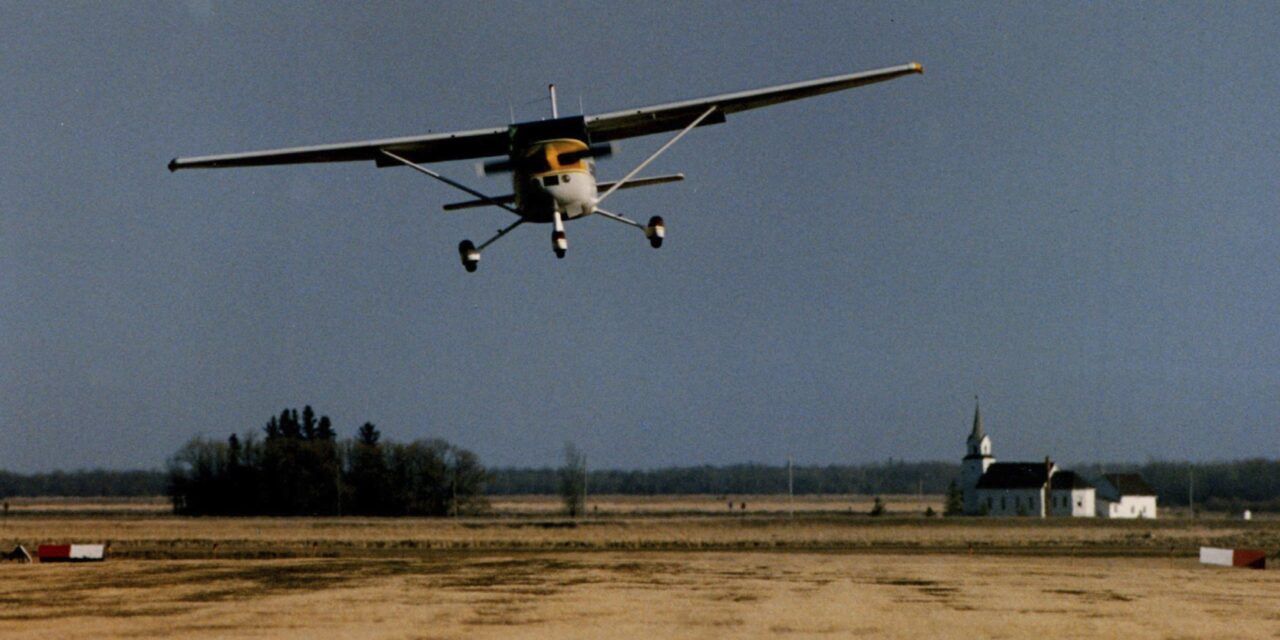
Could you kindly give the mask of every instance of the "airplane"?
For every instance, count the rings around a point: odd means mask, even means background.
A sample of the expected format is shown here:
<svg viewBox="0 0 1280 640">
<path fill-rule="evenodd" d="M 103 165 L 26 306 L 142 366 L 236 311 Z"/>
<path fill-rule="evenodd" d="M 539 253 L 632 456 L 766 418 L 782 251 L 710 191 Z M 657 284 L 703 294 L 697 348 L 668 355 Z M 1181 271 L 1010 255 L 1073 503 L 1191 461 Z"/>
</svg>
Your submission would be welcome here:
<svg viewBox="0 0 1280 640">
<path fill-rule="evenodd" d="M 550 88 L 552 119 L 517 123 L 503 127 L 354 142 L 173 159 L 168 165 L 169 170 L 356 161 L 373 161 L 377 167 L 406 166 L 476 198 L 442 206 L 447 211 L 488 206 L 501 208 L 516 216 L 516 220 L 479 245 L 464 239 L 457 249 L 466 272 L 476 271 L 483 250 L 521 225 L 529 223 L 552 224 L 552 247 L 557 258 L 565 257 L 568 247 L 564 222 L 596 215 L 642 230 L 653 248 L 661 247 L 667 231 L 662 216 L 654 216 L 644 225 L 599 206 L 618 190 L 683 180 L 683 174 L 637 177 L 638 173 L 696 127 L 724 123 L 729 114 L 923 73 L 923 66 L 915 62 L 909 64 L 595 115 L 559 117 L 553 84 Z M 616 140 L 677 130 L 676 134 L 619 180 L 597 182 L 594 159 L 610 156 Z M 427 163 L 492 158 L 478 166 L 484 173 L 512 173 L 513 194 L 489 196 L 421 165 Z"/>
</svg>

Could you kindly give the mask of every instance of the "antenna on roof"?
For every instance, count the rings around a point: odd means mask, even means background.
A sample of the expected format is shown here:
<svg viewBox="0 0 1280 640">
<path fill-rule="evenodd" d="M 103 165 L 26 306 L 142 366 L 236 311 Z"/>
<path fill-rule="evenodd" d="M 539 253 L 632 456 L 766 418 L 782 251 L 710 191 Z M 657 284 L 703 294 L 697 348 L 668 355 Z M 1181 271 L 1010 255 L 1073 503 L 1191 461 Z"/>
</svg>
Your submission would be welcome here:
<svg viewBox="0 0 1280 640">
<path fill-rule="evenodd" d="M 556 96 L 556 89 L 554 84 L 550 84 L 549 88 L 553 119 L 558 118 L 558 110 Z"/>
</svg>

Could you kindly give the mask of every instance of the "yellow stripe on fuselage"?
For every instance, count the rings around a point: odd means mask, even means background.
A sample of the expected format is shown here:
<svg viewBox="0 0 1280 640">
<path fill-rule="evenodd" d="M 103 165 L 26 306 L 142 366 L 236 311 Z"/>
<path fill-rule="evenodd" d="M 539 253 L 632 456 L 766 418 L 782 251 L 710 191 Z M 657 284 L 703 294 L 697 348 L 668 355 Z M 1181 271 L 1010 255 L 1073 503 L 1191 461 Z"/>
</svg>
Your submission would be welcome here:
<svg viewBox="0 0 1280 640">
<path fill-rule="evenodd" d="M 583 158 L 573 163 L 561 164 L 559 156 L 563 153 L 585 150 L 589 147 L 583 141 L 572 139 L 558 139 L 540 143 L 531 148 L 527 154 L 527 158 L 539 154 L 544 155 L 545 165 L 551 169 L 536 172 L 529 174 L 535 177 L 568 173 L 589 173 L 587 159 Z"/>
</svg>

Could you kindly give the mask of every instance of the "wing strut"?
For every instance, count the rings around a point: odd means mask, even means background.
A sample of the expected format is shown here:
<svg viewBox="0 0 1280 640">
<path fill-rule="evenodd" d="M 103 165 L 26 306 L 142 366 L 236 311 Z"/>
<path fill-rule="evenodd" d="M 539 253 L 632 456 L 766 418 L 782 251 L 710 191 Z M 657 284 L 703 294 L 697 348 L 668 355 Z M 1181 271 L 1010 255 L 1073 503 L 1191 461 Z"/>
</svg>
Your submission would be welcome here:
<svg viewBox="0 0 1280 640">
<path fill-rule="evenodd" d="M 523 218 L 523 214 L 516 209 L 500 201 L 446 177 L 436 172 L 421 166 L 391 152 L 380 148 L 380 153 L 411 168 L 453 187 L 479 198 L 488 204 L 501 208 Z"/>
<path fill-rule="evenodd" d="M 631 179 L 649 164 L 709 116 L 717 109 L 717 105 L 712 105 L 676 135 L 622 178 L 616 182 L 603 194 L 596 199 L 596 205 L 602 202 Z"/>
<path fill-rule="evenodd" d="M 497 234 L 476 248 L 477 251 L 482 251 L 487 247 L 526 221 L 522 218 L 517 220 L 512 224 L 502 229 L 498 230 Z"/>
<path fill-rule="evenodd" d="M 645 226 L 638 223 L 624 216 L 597 208 L 594 212 L 608 219 L 640 229 L 645 231 Z"/>
</svg>

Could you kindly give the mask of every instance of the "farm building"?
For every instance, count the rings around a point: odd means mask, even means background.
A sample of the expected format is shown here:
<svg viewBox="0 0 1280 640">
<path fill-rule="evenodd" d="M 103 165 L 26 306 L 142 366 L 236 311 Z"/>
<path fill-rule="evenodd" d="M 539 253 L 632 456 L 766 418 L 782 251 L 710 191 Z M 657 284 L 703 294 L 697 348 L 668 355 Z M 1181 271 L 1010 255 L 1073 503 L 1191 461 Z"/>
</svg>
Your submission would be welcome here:
<svg viewBox="0 0 1280 640">
<path fill-rule="evenodd" d="M 1141 478 L 1133 474 L 1112 474 L 1103 478 L 1118 478 L 1104 481 L 1105 488 L 1096 488 L 1075 472 L 1060 469 L 1047 456 L 1043 462 L 996 462 L 990 437 L 985 433 L 979 406 L 975 406 L 973 425 L 967 440 L 967 451 L 962 463 L 963 512 L 967 515 L 1058 517 L 1155 517 L 1155 494 Z"/>
<path fill-rule="evenodd" d="M 1155 519 L 1157 515 L 1157 497 L 1155 491 L 1138 474 L 1104 474 L 1098 483 L 1096 509 L 1099 517 L 1118 518 L 1146 518 Z"/>
</svg>

